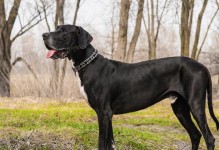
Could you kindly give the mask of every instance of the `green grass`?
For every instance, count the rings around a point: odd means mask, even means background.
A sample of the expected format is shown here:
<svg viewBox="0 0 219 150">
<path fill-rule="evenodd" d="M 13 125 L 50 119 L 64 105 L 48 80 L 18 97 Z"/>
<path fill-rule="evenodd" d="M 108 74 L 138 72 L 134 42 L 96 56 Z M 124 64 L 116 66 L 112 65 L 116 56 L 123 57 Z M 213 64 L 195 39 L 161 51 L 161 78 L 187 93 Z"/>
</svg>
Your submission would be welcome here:
<svg viewBox="0 0 219 150">
<path fill-rule="evenodd" d="M 30 149 L 28 148 L 39 149 L 93 149 L 97 148 L 98 131 L 97 118 L 95 112 L 84 102 L 60 103 L 51 101 L 47 102 L 42 102 L 36 103 L 27 101 L 29 99 L 23 100 L 10 101 L 10 99 L 5 99 L 0 102 L 0 149 L 9 149 L 15 141 L 15 147 L 19 146 L 24 149 Z M 117 147 L 118 150 L 128 149 L 137 150 L 146 149 L 150 150 L 157 149 L 178 149 L 184 145 L 189 145 L 190 143 L 189 137 L 176 118 L 173 113 L 170 106 L 169 101 L 164 101 L 149 108 L 141 111 L 122 115 L 114 116 L 113 121 L 114 134 Z M 208 114 L 208 121 L 212 130 L 214 135 L 218 135 L 218 132 L 216 132 L 215 125 Z M 218 118 L 219 118 L 219 103 L 215 102 L 214 109 Z M 200 145 L 202 149 L 206 149 L 203 139 Z"/>
</svg>

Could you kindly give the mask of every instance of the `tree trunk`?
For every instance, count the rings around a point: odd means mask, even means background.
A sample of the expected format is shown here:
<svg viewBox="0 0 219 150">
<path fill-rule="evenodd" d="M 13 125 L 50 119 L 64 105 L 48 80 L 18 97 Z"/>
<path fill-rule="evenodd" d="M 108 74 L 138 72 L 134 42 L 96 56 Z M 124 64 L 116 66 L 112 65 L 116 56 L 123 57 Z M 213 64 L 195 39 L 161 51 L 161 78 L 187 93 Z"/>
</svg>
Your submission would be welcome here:
<svg viewBox="0 0 219 150">
<path fill-rule="evenodd" d="M 57 27 L 59 25 L 63 25 L 64 23 L 64 6 L 65 0 L 56 0 L 56 8 L 55 23 L 55 27 Z"/>
<path fill-rule="evenodd" d="M 120 16 L 119 25 L 119 31 L 118 40 L 117 38 L 118 43 L 117 48 L 115 52 L 115 57 L 114 57 L 116 60 L 123 61 L 125 60 L 126 50 L 127 42 L 127 38 L 128 24 L 129 12 L 131 1 L 132 0 L 121 0 Z"/>
<path fill-rule="evenodd" d="M 193 17 L 189 14 L 193 11 L 190 11 L 194 8 L 191 9 L 190 5 L 189 0 L 184 0 L 182 1 L 181 18 L 181 29 L 180 27 L 181 33 L 180 35 L 181 39 L 181 56 L 184 56 L 189 57 L 189 53 L 190 41 L 190 31 L 189 24 L 190 26 L 189 17 Z"/>
<path fill-rule="evenodd" d="M 215 17 L 216 17 L 219 10 L 219 5 L 215 12 L 207 28 L 207 30 L 204 36 L 204 38 L 202 42 L 200 47 L 199 48 L 196 53 L 195 60 L 197 60 L 198 62 L 200 54 L 202 50 L 202 48 L 204 44 L 208 34 L 210 28 L 213 22 Z"/>
<path fill-rule="evenodd" d="M 115 21 L 116 23 L 115 18 L 115 13 L 116 5 L 116 1 L 114 0 L 112 6 L 112 15 L 110 20 L 112 20 L 110 22 L 112 30 L 111 33 L 111 43 L 110 41 L 111 45 L 111 59 L 114 59 L 115 51 L 115 34 L 116 36 L 115 31 L 116 25 Z"/>
<path fill-rule="evenodd" d="M 151 0 L 151 30 L 150 34 L 151 42 L 151 49 L 149 49 L 149 58 L 150 60 L 155 59 L 156 59 L 156 49 L 155 45 L 156 47 L 155 43 L 154 38 L 155 40 L 155 24 L 154 19 L 155 21 L 154 8 L 154 0 Z"/>
<path fill-rule="evenodd" d="M 217 86 L 216 96 L 219 96 L 219 74 L 216 76 L 218 76 L 217 79 L 218 77 Z"/>
<path fill-rule="evenodd" d="M 134 54 L 138 39 L 141 28 L 141 23 L 143 15 L 144 0 L 139 0 L 138 5 L 138 10 L 137 15 L 135 28 L 134 32 L 130 45 L 127 56 L 126 61 L 126 62 L 131 63 L 133 62 Z"/>
<path fill-rule="evenodd" d="M 53 66 L 52 77 L 50 82 L 51 90 L 50 92 L 53 96 L 58 97 L 60 96 L 59 90 L 60 92 L 59 80 L 60 70 L 59 68 L 60 60 L 54 60 Z M 57 27 L 59 25 L 63 25 L 64 23 L 64 6 L 65 0 L 56 0 L 56 8 L 55 23 L 55 27 Z"/>
<path fill-rule="evenodd" d="M 208 2 L 208 0 L 204 0 L 202 7 L 202 8 L 199 14 L 197 23 L 196 30 L 195 38 L 193 46 L 192 53 L 191 57 L 194 59 L 196 58 L 196 55 L 197 53 L 199 40 L 201 28 L 202 19 Z"/>
<path fill-rule="evenodd" d="M 10 95 L 10 81 L 11 65 L 11 61 L 10 63 L 11 57 L 11 45 L 10 38 L 7 34 L 7 33 L 3 31 L 3 33 L 1 33 L 0 44 L 0 76 L 0 96 L 7 97 L 11 96 Z"/>
<path fill-rule="evenodd" d="M 149 53 L 149 60 L 157 59 L 156 58 L 156 47 L 154 41 L 152 40 L 150 44 Z"/>
<path fill-rule="evenodd" d="M 21 0 L 14 0 L 10 11 L 8 15 L 8 18 L 6 18 L 6 14 L 4 5 L 5 1 L 4 0 L 0 0 L 0 61 L 0 96 L 10 96 L 10 75 L 12 66 L 11 63 L 11 46 L 14 40 L 29 30 L 41 21 L 42 21 L 42 18 L 36 22 L 32 25 L 31 24 L 30 26 L 31 22 L 35 21 L 35 18 L 41 14 L 40 10 L 37 10 L 37 16 L 33 16 L 33 18 L 25 25 L 21 25 L 21 27 L 20 32 L 19 30 L 12 39 L 10 39 L 12 30 L 15 23 L 16 18 L 18 14 L 18 11 L 20 6 Z"/>
<path fill-rule="evenodd" d="M 190 52 L 190 43 L 191 31 L 193 20 L 194 1 L 195 0 L 183 0 L 182 2 L 181 21 L 181 35 L 180 33 L 181 41 L 181 55 L 189 57 L 190 55 L 189 50 Z M 202 7 L 199 13 L 197 22 L 196 27 L 195 37 L 192 49 L 191 58 L 196 59 L 197 59 L 197 55 L 199 55 L 200 51 L 199 53 L 198 47 L 200 35 L 202 19 L 208 2 L 208 0 L 204 0 L 202 6 Z M 201 48 L 203 46 L 202 44 Z"/>
<path fill-rule="evenodd" d="M 114 59 L 115 45 L 115 28 L 112 29 L 111 40 L 111 59 Z"/>
<path fill-rule="evenodd" d="M 164 5 L 162 7 L 160 15 L 159 12 L 159 4 L 158 0 L 156 2 L 153 0 L 147 0 L 147 5 L 146 3 L 147 9 L 147 25 L 144 17 L 143 18 L 143 22 L 146 30 L 148 43 L 149 55 L 148 53 L 149 59 L 149 60 L 156 59 L 157 39 L 158 40 L 160 28 L 161 27 L 161 23 L 165 10 L 167 10 L 168 6 L 168 0 L 165 0 Z"/>
<path fill-rule="evenodd" d="M 79 10 L 80 4 L 80 0 L 77 0 L 77 2 L 74 16 L 73 21 L 73 25 L 75 25 L 77 20 L 77 15 Z"/>
<path fill-rule="evenodd" d="M 6 20 L 5 9 L 4 4 L 4 0 L 0 0 L 0 61 L 0 96 L 5 96 L 9 97 L 10 95 L 10 82 L 11 64 L 11 45 L 12 43 L 10 39 L 11 32 L 17 15 L 21 0 L 14 0 L 13 6 L 12 7 L 9 13 L 8 20 Z"/>
<path fill-rule="evenodd" d="M 59 85 L 59 93 L 61 97 L 63 94 L 63 88 L 64 80 L 66 72 L 67 62 L 67 58 L 65 58 L 63 64 L 63 65 L 61 69 L 61 75 Z M 76 8 L 75 13 L 73 20 L 73 25 L 75 25 L 77 20 L 77 16 L 79 9 L 80 4 L 80 0 L 77 0 Z M 63 21 L 64 23 L 64 20 Z"/>
</svg>

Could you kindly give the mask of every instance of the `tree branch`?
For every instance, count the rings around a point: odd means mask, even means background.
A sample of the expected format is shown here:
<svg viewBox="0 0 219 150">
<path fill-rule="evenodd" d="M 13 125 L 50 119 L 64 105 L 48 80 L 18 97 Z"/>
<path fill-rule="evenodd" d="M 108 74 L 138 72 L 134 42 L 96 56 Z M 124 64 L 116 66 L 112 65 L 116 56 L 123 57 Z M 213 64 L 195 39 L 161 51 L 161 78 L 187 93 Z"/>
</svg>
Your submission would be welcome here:
<svg viewBox="0 0 219 150">
<path fill-rule="evenodd" d="M 8 31 L 10 33 L 8 33 L 10 36 L 14 23 L 17 16 L 19 7 L 21 2 L 21 0 L 14 0 L 14 3 L 10 11 L 9 16 L 7 23 Z"/>
<path fill-rule="evenodd" d="M 38 14 L 36 15 L 31 19 L 30 20 L 28 23 L 23 26 L 21 24 L 21 28 L 12 39 L 11 42 L 14 42 L 16 39 L 17 38 L 22 35 L 26 32 L 32 28 L 40 22 L 45 19 L 45 17 L 41 18 L 41 14 L 45 11 L 38 11 Z M 32 22 L 36 20 L 36 18 L 38 18 L 39 16 L 40 18 L 37 22 L 32 25 L 31 24 Z M 49 6 L 45 8 L 46 10 L 50 8 L 52 5 L 53 4 L 49 5 Z"/>
<path fill-rule="evenodd" d="M 205 11 L 206 5 L 207 7 L 208 0 L 204 0 L 201 10 L 199 14 L 196 28 L 195 38 L 192 51 L 192 56 L 190 57 L 195 58 L 196 54 L 199 41 L 201 27 L 202 19 L 203 15 Z"/>
<path fill-rule="evenodd" d="M 169 0 L 165 0 L 165 3 L 160 16 L 158 19 L 158 14 L 157 15 L 158 20 L 157 18 L 158 27 L 157 25 L 157 31 L 156 32 L 154 41 L 156 42 L 158 37 L 160 27 L 162 18 L 163 18 L 164 11 L 167 5 L 167 1 Z M 157 5 L 158 5 L 158 4 L 157 3 Z M 158 9 L 158 8 L 157 7 L 157 9 Z"/>
<path fill-rule="evenodd" d="M 77 0 L 76 8 L 74 17 L 73 21 L 73 25 L 77 24 L 76 23 L 77 16 L 80 5 L 80 0 Z"/>
<path fill-rule="evenodd" d="M 151 0 L 150 5 L 151 3 L 151 32 L 150 30 L 152 40 L 154 40 L 154 30 L 155 32 L 154 27 L 155 29 L 154 24 L 155 26 L 154 19 L 155 19 L 154 16 L 154 0 Z"/>
<path fill-rule="evenodd" d="M 138 8 L 137 15 L 135 23 L 135 27 L 134 31 L 129 47 L 126 58 L 126 62 L 131 63 L 133 62 L 134 54 L 136 47 L 137 43 L 141 28 L 141 24 L 143 15 L 144 1 L 145 0 L 139 0 L 138 3 Z"/>
<path fill-rule="evenodd" d="M 30 26 L 24 30 L 18 33 L 12 38 L 11 42 L 14 42 L 18 37 L 22 35 L 26 32 L 28 31 L 35 26 L 40 22 L 45 19 L 45 18 L 46 17 L 42 18 L 35 23 Z M 29 22 L 29 26 L 31 23 L 32 22 Z"/>
<path fill-rule="evenodd" d="M 189 24 L 188 28 L 189 32 L 189 38 L 191 34 L 191 30 L 193 22 L 193 18 L 194 6 L 194 0 L 191 0 L 190 3 L 190 8 L 191 10 L 189 16 Z"/>
<path fill-rule="evenodd" d="M 148 16 L 147 14 L 148 22 L 148 27 L 146 29 L 149 36 L 150 34 L 150 29 L 151 31 L 150 26 L 150 19 L 151 21 L 150 17 L 149 4 L 149 0 L 147 0 L 147 6 Z M 145 28 L 146 26 L 146 22 L 143 16 L 143 20 L 145 24 Z"/>
<path fill-rule="evenodd" d="M 18 12 L 18 16 L 17 14 L 18 18 L 19 21 L 21 27 L 22 25 L 22 23 L 21 18 Z"/>
<path fill-rule="evenodd" d="M 146 33 L 148 33 L 148 30 L 147 25 L 143 14 L 143 18 L 141 19 L 143 19 L 143 23 L 146 30 Z"/>
<path fill-rule="evenodd" d="M 219 9 L 219 2 L 216 0 L 215 0 L 218 7 Z"/>
<path fill-rule="evenodd" d="M 43 6 L 43 11 L 46 23 L 49 33 L 51 31 L 50 28 L 50 24 L 49 26 L 47 15 L 48 17 L 46 10 L 46 5 L 44 1 L 42 0 L 40 0 Z"/>
<path fill-rule="evenodd" d="M 4 0 L 0 0 L 0 31 L 1 33 L 6 23 L 5 9 L 4 4 Z"/>
<path fill-rule="evenodd" d="M 204 38 L 200 47 L 197 51 L 195 59 L 198 60 L 200 54 L 203 46 L 206 40 L 208 33 L 213 21 L 217 14 L 219 10 L 219 7 L 218 7 L 213 16 L 207 28 L 207 30 L 205 34 Z"/>
<path fill-rule="evenodd" d="M 31 67 L 30 64 L 28 64 L 26 60 L 25 61 L 22 57 L 18 57 L 13 61 L 12 66 L 16 66 L 14 65 L 19 62 L 23 62 L 24 64 L 32 74 L 37 81 L 41 84 L 41 83 L 38 78 L 36 74 Z"/>
</svg>

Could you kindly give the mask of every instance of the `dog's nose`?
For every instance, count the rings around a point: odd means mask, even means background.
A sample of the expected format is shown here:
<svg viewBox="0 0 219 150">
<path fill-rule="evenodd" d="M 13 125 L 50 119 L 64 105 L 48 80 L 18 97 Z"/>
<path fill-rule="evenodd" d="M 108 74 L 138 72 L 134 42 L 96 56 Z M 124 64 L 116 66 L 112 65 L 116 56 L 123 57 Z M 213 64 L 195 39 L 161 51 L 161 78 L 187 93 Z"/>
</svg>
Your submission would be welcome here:
<svg viewBox="0 0 219 150">
<path fill-rule="evenodd" d="M 49 33 L 44 33 L 43 35 L 42 33 L 43 39 L 47 39 L 49 37 Z"/>
</svg>

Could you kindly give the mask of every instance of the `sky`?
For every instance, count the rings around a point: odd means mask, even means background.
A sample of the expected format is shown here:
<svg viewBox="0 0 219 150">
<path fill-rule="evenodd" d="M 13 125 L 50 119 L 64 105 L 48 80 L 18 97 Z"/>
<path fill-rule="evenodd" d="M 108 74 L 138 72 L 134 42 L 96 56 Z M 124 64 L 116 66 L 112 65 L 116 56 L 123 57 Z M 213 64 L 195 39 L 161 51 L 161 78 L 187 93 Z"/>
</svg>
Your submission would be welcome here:
<svg viewBox="0 0 219 150">
<path fill-rule="evenodd" d="M 107 35 L 108 33 L 106 29 L 107 19 L 110 14 L 110 4 L 112 0 L 106 0 L 102 1 L 94 0 L 81 0 L 80 8 L 78 14 L 77 21 L 77 25 L 81 26 L 93 34 L 97 34 L 96 30 L 97 31 L 102 35 Z M 44 20 L 38 25 L 37 25 L 28 32 L 23 35 L 16 40 L 12 48 L 13 50 L 16 46 L 15 55 L 18 55 L 22 53 L 22 50 L 20 53 L 18 49 L 17 48 L 22 44 L 20 43 L 25 37 L 26 36 L 34 36 L 35 41 L 32 42 L 40 43 L 43 47 L 42 43 L 42 33 L 47 32 L 48 32 L 48 29 Z M 22 0 L 21 6 L 19 10 L 19 14 L 22 22 L 22 24 L 26 24 L 27 20 L 33 16 L 30 12 L 33 12 L 34 8 L 34 4 L 35 0 Z M 68 0 L 66 0 L 64 16 L 65 18 L 65 24 L 72 24 L 75 11 L 76 3 L 76 1 Z M 17 17 L 15 25 L 13 29 L 11 38 L 19 31 L 21 26 L 20 25 L 18 17 Z M 13 0 L 10 0 L 5 3 L 7 14 L 7 18 L 13 2 Z M 49 23 L 51 27 L 51 30 L 55 30 L 53 25 L 54 21 L 54 14 L 52 14 L 48 16 Z M 37 47 L 39 46 L 37 43 Z M 26 7 L 29 6 L 28 8 Z"/>
<path fill-rule="evenodd" d="M 108 37 L 111 33 L 111 28 L 110 24 L 112 15 L 112 9 L 114 0 L 81 0 L 81 2 L 76 25 L 81 26 L 92 34 L 95 38 L 93 42 L 98 48 L 104 49 L 104 47 L 108 47 L 109 43 L 106 43 Z M 166 43 L 169 42 L 170 48 L 173 44 L 172 48 L 179 52 L 179 48 L 180 50 L 179 32 L 180 8 L 176 12 L 176 6 L 179 4 L 180 0 L 179 0 L 177 4 L 177 0 L 172 0 L 170 11 L 165 17 L 162 24 L 161 31 L 162 32 L 161 36 L 166 35 L 170 35 L 174 31 L 177 36 L 171 41 L 167 41 L 172 37 L 167 37 L 163 39 Z M 44 46 L 42 42 L 42 33 L 49 31 L 46 26 L 45 21 L 43 21 L 38 25 L 36 26 L 27 33 L 22 36 L 15 41 L 14 47 L 18 48 L 17 45 L 22 45 L 21 41 L 27 36 L 32 35 L 34 36 L 33 40 L 36 49 L 40 49 Z M 28 13 L 34 10 L 34 3 L 39 2 L 38 0 L 22 0 L 21 7 L 19 11 L 20 17 L 25 25 L 25 20 L 28 20 L 34 14 Z M 64 18 L 65 16 L 65 24 L 72 24 L 75 10 L 76 2 L 71 0 L 66 0 Z M 210 2 L 206 9 L 206 15 L 203 19 L 202 26 L 202 32 L 205 33 L 206 29 L 211 17 L 215 10 L 215 7 Z M 133 0 L 133 4 L 130 11 L 130 15 L 129 30 L 129 39 L 130 41 L 134 28 L 134 22 L 137 8 L 134 4 L 136 4 L 136 0 Z M 119 4 L 120 0 L 117 0 L 115 13 L 116 17 L 112 20 L 117 23 L 117 30 L 118 28 Z M 141 36 L 139 41 L 143 44 L 147 45 L 147 39 L 145 39 L 145 28 L 142 26 Z M 12 37 L 20 28 L 19 20 L 17 17 L 16 23 L 13 29 Z M 195 1 L 199 3 L 198 4 L 194 11 L 196 14 L 194 22 L 196 22 L 198 14 L 202 1 Z M 53 26 L 54 14 L 49 15 L 49 22 L 53 30 L 54 30 Z M 8 0 L 6 6 L 7 13 L 9 12 L 11 4 L 13 3 L 13 0 Z M 211 32 L 214 32 L 218 23 L 218 19 L 213 23 Z M 210 37 L 206 42 L 206 46 L 211 46 L 212 41 Z M 15 49 L 16 55 L 19 55 L 18 49 Z M 177 55 L 180 53 L 178 52 L 173 55 Z M 195 29 L 191 32 L 195 33 Z M 197 27 L 194 24 L 193 28 Z M 164 1 L 160 1 L 161 4 Z M 213 0 L 209 1 L 212 2 Z"/>
</svg>

